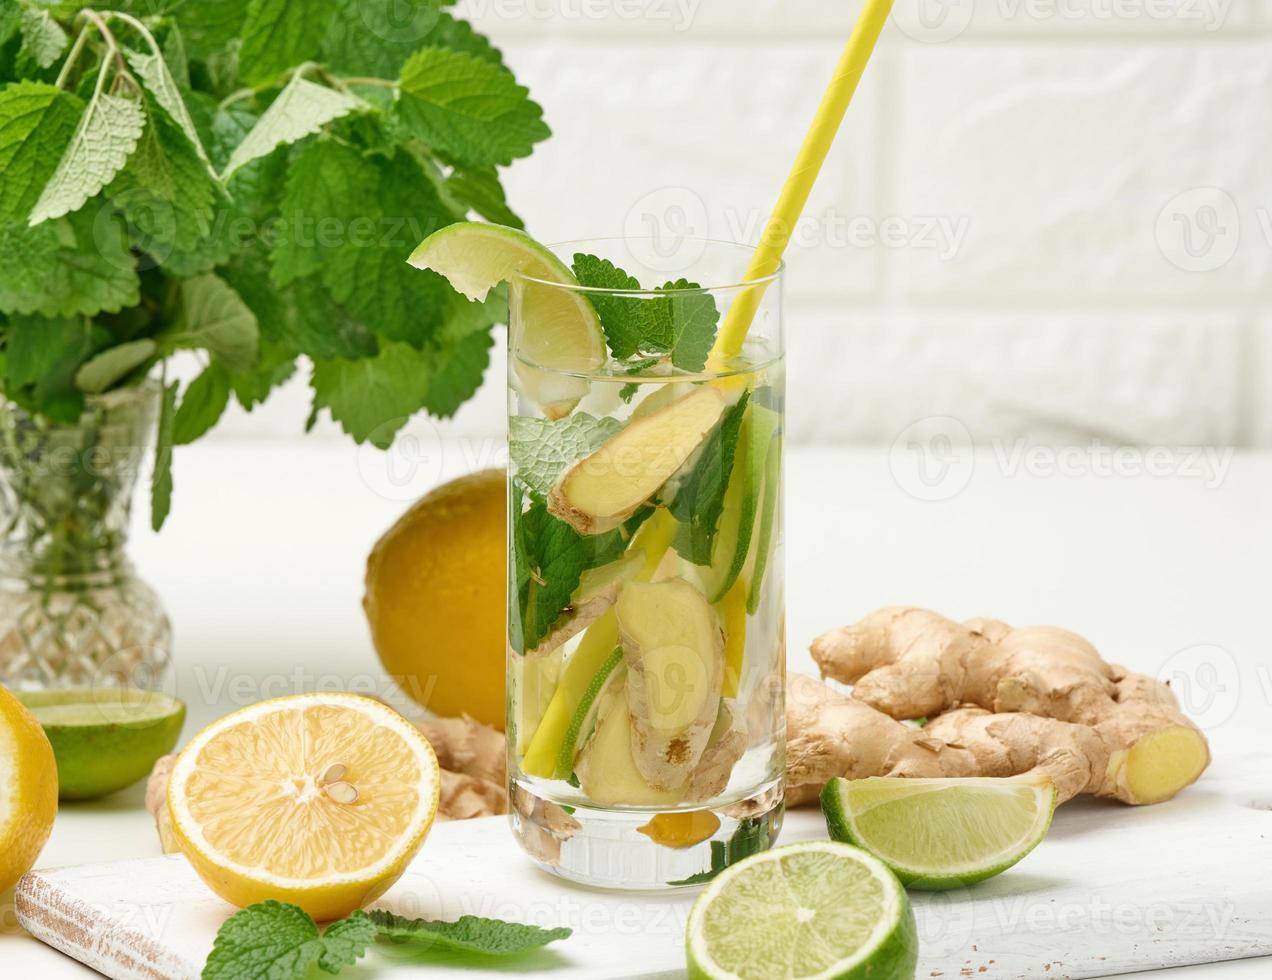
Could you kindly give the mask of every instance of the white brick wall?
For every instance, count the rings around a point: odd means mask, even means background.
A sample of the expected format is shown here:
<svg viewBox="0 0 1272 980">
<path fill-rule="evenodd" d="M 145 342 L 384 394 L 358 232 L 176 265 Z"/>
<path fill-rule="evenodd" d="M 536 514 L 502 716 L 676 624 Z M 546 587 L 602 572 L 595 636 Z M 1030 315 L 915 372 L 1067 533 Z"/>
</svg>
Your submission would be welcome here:
<svg viewBox="0 0 1272 980">
<path fill-rule="evenodd" d="M 924 415 L 956 415 L 978 439 L 1272 445 L 1272 261 L 1272 0 L 901 0 L 808 210 L 808 222 L 791 254 L 787 294 L 792 388 L 792 435 L 809 441 L 889 443 Z M 536 236 L 546 240 L 647 232 L 651 223 L 681 223 L 712 238 L 755 239 L 860 4 L 832 0 L 462 0 L 459 9 L 502 44 L 509 64 L 544 106 L 555 137 L 509 171 L 510 196 Z M 291 386 L 256 419 L 231 418 L 221 431 L 296 432 L 308 409 L 303 386 Z M 471 435 L 502 429 L 502 360 L 497 360 L 483 392 L 452 427 Z"/>
</svg>

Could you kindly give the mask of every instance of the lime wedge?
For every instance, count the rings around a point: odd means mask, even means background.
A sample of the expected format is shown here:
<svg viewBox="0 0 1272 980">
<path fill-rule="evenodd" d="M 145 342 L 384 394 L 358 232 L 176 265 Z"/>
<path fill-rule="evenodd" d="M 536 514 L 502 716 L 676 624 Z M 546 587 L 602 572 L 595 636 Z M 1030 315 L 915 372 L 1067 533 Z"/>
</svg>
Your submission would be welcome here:
<svg viewBox="0 0 1272 980">
<path fill-rule="evenodd" d="M 584 293 L 547 284 L 579 285 L 569 269 L 552 252 L 519 230 L 485 223 L 463 222 L 446 226 L 422 241 L 407 260 L 414 267 L 433 271 L 446 278 L 454 289 L 472 301 L 484 301 L 491 289 L 503 282 L 518 280 L 519 300 L 511 305 L 518 314 L 510 325 L 510 356 L 524 391 L 551 419 L 567 415 L 588 391 L 585 375 L 601 367 L 607 358 L 605 341 L 595 309 Z"/>
<path fill-rule="evenodd" d="M 778 432 L 773 438 L 767 452 L 763 477 L 763 511 L 760 517 L 747 600 L 747 610 L 750 615 L 755 615 L 765 594 L 761 587 L 770 561 L 775 543 L 778 510 L 781 505 L 781 459 L 783 447 L 783 436 Z"/>
<path fill-rule="evenodd" d="M 619 645 L 612 652 L 595 676 L 579 703 L 572 718 L 558 756 L 555 772 L 556 779 L 569 779 L 574 771 L 576 748 L 580 740 L 594 725 L 598 702 L 623 660 L 623 648 Z"/>
<path fill-rule="evenodd" d="M 916 923 L 905 892 L 896 878 L 879 860 L 856 848 L 832 841 L 813 841 L 789 845 L 758 854 L 726 869 L 707 887 L 690 914 L 686 938 L 689 977 L 725 980 L 793 980 L 799 978 L 846 978 L 853 980 L 910 980 L 914 974 L 918 949 Z"/>
<path fill-rule="evenodd" d="M 185 707 L 181 701 L 161 693 L 134 689 L 101 688 L 23 692 L 16 694 L 42 725 L 56 756 L 60 799 L 69 800 L 96 798 L 127 787 L 147 776 L 158 758 L 173 749 L 184 723 Z"/>
<path fill-rule="evenodd" d="M 942 890 L 974 883 L 1001 873 L 1021 860 L 1047 835 L 1055 805 L 1055 787 L 1048 777 L 1028 775 L 1008 778 L 908 779 L 877 777 L 856 780 L 832 779 L 822 791 L 822 805 L 830 835 L 837 840 L 850 842 L 870 851 L 887 864 L 908 887 L 920 890 Z"/>
<path fill-rule="evenodd" d="M 705 590 L 711 602 L 719 602 L 732 587 L 749 561 L 753 563 L 759 561 L 752 548 L 753 536 L 765 481 L 765 472 L 771 445 L 781 417 L 771 409 L 752 400 L 748 407 L 742 423 L 734 465 L 724 499 L 724 504 L 713 547 L 711 564 L 704 569 L 702 575 Z"/>
</svg>

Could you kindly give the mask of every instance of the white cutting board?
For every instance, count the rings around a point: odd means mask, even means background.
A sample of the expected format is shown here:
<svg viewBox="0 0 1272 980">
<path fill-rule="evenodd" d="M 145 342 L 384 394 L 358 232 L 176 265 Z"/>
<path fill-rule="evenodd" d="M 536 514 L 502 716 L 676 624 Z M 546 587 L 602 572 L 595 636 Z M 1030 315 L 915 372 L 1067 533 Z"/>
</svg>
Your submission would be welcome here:
<svg viewBox="0 0 1272 980">
<path fill-rule="evenodd" d="M 969 890 L 913 897 L 923 947 L 917 977 L 1087 977 L 1272 954 L 1272 800 L 1251 787 L 1256 775 L 1272 772 L 1272 758 L 1248 759 L 1224 772 L 1217 764 L 1201 783 L 1170 804 L 1136 809 L 1091 801 L 1072 802 L 1058 812 L 1049 839 L 1012 871 Z M 349 977 L 395 979 L 418 976 L 422 964 L 436 977 L 496 977 L 512 972 L 556 978 L 669 977 L 683 974 L 682 931 L 694 893 L 615 894 L 571 886 L 537 869 L 517 850 L 503 818 L 438 825 L 404 879 L 378 905 L 412 916 L 451 919 L 467 913 L 573 927 L 575 935 L 527 958 L 511 961 L 409 957 L 394 948 L 377 947 Z M 112 978 L 197 978 L 217 929 L 233 909 L 211 894 L 179 856 L 31 872 L 20 882 L 15 895 L 18 920 L 33 935 Z M 783 842 L 825 836 L 819 813 L 802 810 L 788 815 Z"/>
</svg>

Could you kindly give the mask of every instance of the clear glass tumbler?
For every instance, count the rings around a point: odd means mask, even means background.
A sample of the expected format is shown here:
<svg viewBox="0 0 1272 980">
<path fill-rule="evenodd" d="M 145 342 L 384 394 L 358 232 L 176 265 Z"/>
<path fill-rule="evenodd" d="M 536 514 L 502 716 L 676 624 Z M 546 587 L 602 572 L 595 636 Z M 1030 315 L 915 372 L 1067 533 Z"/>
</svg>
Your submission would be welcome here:
<svg viewBox="0 0 1272 980">
<path fill-rule="evenodd" d="M 744 246 L 681 239 L 670 252 L 657 240 L 615 239 L 568 243 L 553 250 L 585 285 L 560 283 L 560 269 L 518 276 L 510 284 L 509 410 L 510 414 L 508 734 L 512 826 L 525 851 L 561 877 L 608 888 L 661 889 L 700 883 L 731 863 L 774 843 L 783 812 L 785 626 L 782 539 L 784 373 L 780 270 L 767 279 L 741 283 L 753 250 Z M 735 304 L 751 324 L 739 351 L 712 346 Z"/>
</svg>

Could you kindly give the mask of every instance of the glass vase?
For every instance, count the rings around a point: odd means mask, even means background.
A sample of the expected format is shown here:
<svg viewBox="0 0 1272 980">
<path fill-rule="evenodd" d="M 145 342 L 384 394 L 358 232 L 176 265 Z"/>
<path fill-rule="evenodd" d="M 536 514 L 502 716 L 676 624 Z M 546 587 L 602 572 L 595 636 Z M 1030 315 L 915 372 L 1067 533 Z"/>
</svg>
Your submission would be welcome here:
<svg viewBox="0 0 1272 980">
<path fill-rule="evenodd" d="M 656 240 L 623 239 L 571 243 L 554 249 L 566 267 L 580 254 L 607 260 L 649 289 L 591 289 L 523 276 L 510 283 L 510 447 L 508 737 L 512 827 L 525 852 L 557 875 L 594 886 L 623 889 L 664 889 L 699 884 L 730 864 L 775 842 L 783 812 L 785 619 L 782 550 L 782 438 L 785 397 L 780 272 L 760 282 L 740 284 L 753 250 L 743 246 L 681 240 L 673 252 Z M 582 312 L 613 336 L 627 325 L 649 324 L 642 348 L 620 359 L 596 340 L 587 352 L 564 320 Z M 740 352 L 707 354 L 713 333 L 742 302 L 751 324 Z M 699 285 L 669 293 L 655 287 L 682 280 Z"/>
<path fill-rule="evenodd" d="M 14 690 L 124 686 L 155 690 L 162 686 L 171 658 L 171 623 L 154 591 L 136 575 L 126 553 L 132 495 L 157 422 L 160 386 L 153 382 L 90 398 L 78 422 L 57 423 L 0 400 L 0 638 L 0 683 Z"/>
</svg>

